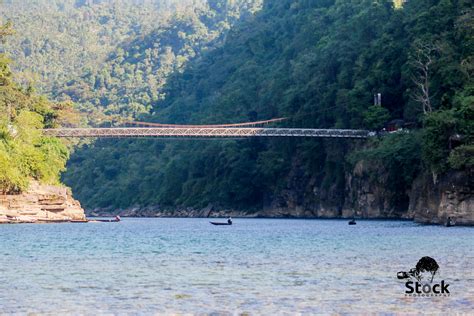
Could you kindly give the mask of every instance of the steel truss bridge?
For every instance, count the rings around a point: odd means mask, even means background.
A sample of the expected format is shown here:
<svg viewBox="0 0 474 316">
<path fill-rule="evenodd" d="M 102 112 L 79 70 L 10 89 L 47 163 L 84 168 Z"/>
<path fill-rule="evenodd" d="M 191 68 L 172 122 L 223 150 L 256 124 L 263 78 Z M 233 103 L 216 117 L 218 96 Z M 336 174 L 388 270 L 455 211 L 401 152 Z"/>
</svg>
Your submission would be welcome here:
<svg viewBox="0 0 474 316">
<path fill-rule="evenodd" d="M 336 129 L 319 129 L 297 128 L 275 128 L 257 127 L 286 120 L 286 118 L 274 118 L 269 120 L 229 124 L 209 125 L 193 125 L 165 124 L 146 122 L 124 122 L 128 125 L 134 125 L 135 127 L 86 128 L 69 128 L 47 129 L 43 130 L 45 135 L 59 137 L 124 138 L 137 137 L 172 138 L 237 138 L 260 137 L 308 137 L 331 138 L 345 138 L 362 139 L 373 136 L 371 132 L 364 130 Z"/>
<path fill-rule="evenodd" d="M 43 129 L 45 135 L 50 136 L 67 138 L 76 137 L 80 138 L 84 137 L 99 138 L 136 138 L 143 137 L 166 138 L 239 138 L 262 137 L 307 137 L 364 139 L 372 136 L 371 132 L 364 130 L 336 129 L 317 129 L 295 128 L 269 128 L 247 127 L 209 127 L 209 125 L 205 127 L 122 127 L 106 128 L 71 128 Z"/>
</svg>

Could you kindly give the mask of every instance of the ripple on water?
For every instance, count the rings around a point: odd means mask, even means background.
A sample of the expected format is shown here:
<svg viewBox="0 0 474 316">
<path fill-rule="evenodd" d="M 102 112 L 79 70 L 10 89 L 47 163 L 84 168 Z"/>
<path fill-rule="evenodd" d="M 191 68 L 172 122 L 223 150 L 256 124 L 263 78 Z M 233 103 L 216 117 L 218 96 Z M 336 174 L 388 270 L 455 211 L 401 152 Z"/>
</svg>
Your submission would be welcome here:
<svg viewBox="0 0 474 316">
<path fill-rule="evenodd" d="M 369 312 L 402 313 L 436 312 L 443 310 L 470 313 L 474 305 L 473 228 L 422 226 L 408 222 L 388 221 L 359 221 L 356 227 L 347 226 L 346 221 L 330 220 L 294 220 L 236 219 L 234 226 L 225 228 L 209 225 L 206 219 L 126 219 L 119 224 L 63 225 L 28 225 L 0 226 L 0 313 L 45 313 L 60 314 L 127 313 L 138 311 L 145 313 L 186 313 L 225 314 L 240 313 L 291 314 L 295 312 L 306 313 L 364 313 Z M 441 266 L 439 276 L 449 281 L 452 294 L 447 298 L 412 298 L 403 296 L 403 282 L 396 280 L 396 272 L 412 268 L 419 258 L 427 255 L 434 257 Z"/>
</svg>

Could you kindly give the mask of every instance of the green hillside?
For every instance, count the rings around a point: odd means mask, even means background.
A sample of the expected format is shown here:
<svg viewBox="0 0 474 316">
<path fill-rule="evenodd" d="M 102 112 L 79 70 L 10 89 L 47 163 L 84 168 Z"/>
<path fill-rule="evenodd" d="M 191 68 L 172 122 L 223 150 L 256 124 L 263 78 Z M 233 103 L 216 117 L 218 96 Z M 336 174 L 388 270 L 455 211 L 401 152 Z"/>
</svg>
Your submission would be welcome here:
<svg viewBox="0 0 474 316">
<path fill-rule="evenodd" d="M 175 14 L 192 10 L 205 10 L 205 2 L 200 0 L 96 0 L 92 1 L 84 0 L 32 0 L 24 1 L 2 0 L 0 4 L 0 19 L 9 20 L 14 24 L 15 33 L 2 48 L 5 52 L 14 57 L 13 68 L 18 72 L 17 79 L 23 82 L 33 82 L 35 87 L 46 93 L 50 93 L 64 86 L 67 81 L 80 77 L 86 72 L 99 68 L 105 61 L 110 53 L 114 52 L 121 43 L 133 40 L 148 33 L 157 27 L 166 23 Z"/>
<path fill-rule="evenodd" d="M 104 121 L 111 121 L 135 117 L 139 114 L 149 113 L 153 105 L 163 100 L 165 96 L 163 89 L 169 75 L 182 72 L 189 60 L 196 59 L 204 52 L 221 44 L 229 28 L 239 20 L 247 17 L 260 8 L 261 0 L 241 0 L 237 1 L 210 1 L 200 5 L 195 4 L 178 11 L 173 14 L 164 22 L 157 26 L 151 31 L 123 42 L 109 55 L 100 68 L 86 69 L 84 73 L 68 82 L 53 92 L 57 99 L 70 99 L 79 104 L 83 112 L 88 112 L 91 124 L 100 124 Z"/>
<path fill-rule="evenodd" d="M 305 0 L 188 0 L 34 0 L 24 2 L 5 0 L 0 3 L 1 21 L 12 20 L 15 32 L 1 47 L 5 81 L 4 88 L 4 103 L 4 138 L 13 143 L 22 142 L 33 151 L 42 150 L 42 135 L 29 139 L 10 136 L 24 124 L 30 128 L 58 124 L 54 117 L 79 119 L 71 110 L 72 100 L 86 123 L 95 126 L 119 125 L 129 119 L 166 123 L 228 123 L 283 117 L 289 118 L 279 125 L 292 127 L 382 129 L 392 120 L 401 120 L 409 132 L 392 134 L 366 143 L 341 140 L 264 139 L 242 140 L 98 140 L 75 148 L 62 179 L 87 208 L 106 207 L 120 208 L 155 206 L 163 208 L 215 206 L 253 211 L 295 194 L 300 197 L 292 202 L 294 207 L 323 200 L 333 201 L 338 209 L 346 197 L 347 181 L 358 161 L 368 161 L 374 180 L 382 174 L 393 197 L 391 204 L 403 211 L 407 206 L 407 191 L 418 176 L 425 174 L 439 175 L 452 170 L 472 171 L 474 149 L 472 144 L 474 91 L 473 77 L 474 25 L 472 4 L 466 0 L 373 1 Z M 45 165 L 18 167 L 9 148 L 4 170 L 17 170 L 7 177 L 5 189 L 22 188 L 28 176 L 54 182 L 67 157 L 66 151 L 52 161 L 52 171 L 44 171 Z M 60 103 L 52 104 L 34 95 L 32 85 Z M 374 93 L 382 96 L 382 106 L 373 105 Z M 34 162 L 51 159 L 34 155 Z M 7 67 L 16 72 L 13 80 Z M 28 157 L 20 150 L 16 155 Z M 13 60 L 8 67 L 7 56 Z"/>
<path fill-rule="evenodd" d="M 262 10 L 256 13 L 255 18 L 242 20 L 227 35 L 224 44 L 209 50 L 182 67 L 179 62 L 173 66 L 177 68 L 162 87 L 156 89 L 161 96 L 141 99 L 148 101 L 138 112 L 151 111 L 151 115 L 144 115 L 141 119 L 159 122 L 180 123 L 202 123 L 235 122 L 288 116 L 285 126 L 328 128 L 361 128 L 380 129 L 389 119 L 403 119 L 414 129 L 408 134 L 394 134 L 361 151 L 359 145 L 345 141 L 303 140 L 166 141 L 152 140 L 101 140 L 77 150 L 70 161 L 64 178 L 87 207 L 123 207 L 155 205 L 166 207 L 182 206 L 203 207 L 209 204 L 240 209 L 259 209 L 273 197 L 295 189 L 303 184 L 292 183 L 296 173 L 303 179 L 311 179 L 313 190 L 331 190 L 334 199 L 344 199 L 345 178 L 357 160 L 368 160 L 388 174 L 395 198 L 394 203 L 406 208 L 406 191 L 416 176 L 425 172 L 442 173 L 453 168 L 463 169 L 472 168 L 473 76 L 473 41 L 472 8 L 469 1 L 409 1 L 396 9 L 391 1 L 283 1 L 265 1 Z M 115 57 L 136 55 L 138 66 L 142 49 L 167 39 L 167 32 L 157 35 L 143 38 Z M 449 138 L 456 134 L 462 135 L 459 145 L 454 151 Z M 382 107 L 372 106 L 374 93 L 382 93 Z M 110 98 L 106 97 L 105 106 L 115 113 L 116 107 L 107 105 Z M 121 65 L 135 65 L 133 57 L 129 62 Z"/>
</svg>

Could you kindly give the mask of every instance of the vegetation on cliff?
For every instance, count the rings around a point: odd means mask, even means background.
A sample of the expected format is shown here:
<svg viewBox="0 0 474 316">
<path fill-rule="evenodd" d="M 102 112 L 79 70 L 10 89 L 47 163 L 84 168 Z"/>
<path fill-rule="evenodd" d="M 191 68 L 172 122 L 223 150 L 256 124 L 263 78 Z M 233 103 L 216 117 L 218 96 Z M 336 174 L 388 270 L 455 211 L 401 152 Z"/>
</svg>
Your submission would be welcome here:
<svg viewBox="0 0 474 316">
<path fill-rule="evenodd" d="M 10 61 L 5 54 L 0 54 L 0 193 L 18 193 L 27 188 L 31 178 L 43 183 L 58 184 L 60 172 L 64 171 L 66 162 L 69 156 L 66 146 L 57 139 L 43 136 L 39 129 L 46 127 L 54 127 L 71 119 L 75 120 L 77 114 L 72 113 L 71 103 L 51 103 L 44 97 L 35 95 L 31 87 L 23 87 L 14 82 L 14 78 L 9 66 Z M 3 41 L 5 36 L 13 33 L 10 23 L 0 26 L 0 41 Z"/>
</svg>

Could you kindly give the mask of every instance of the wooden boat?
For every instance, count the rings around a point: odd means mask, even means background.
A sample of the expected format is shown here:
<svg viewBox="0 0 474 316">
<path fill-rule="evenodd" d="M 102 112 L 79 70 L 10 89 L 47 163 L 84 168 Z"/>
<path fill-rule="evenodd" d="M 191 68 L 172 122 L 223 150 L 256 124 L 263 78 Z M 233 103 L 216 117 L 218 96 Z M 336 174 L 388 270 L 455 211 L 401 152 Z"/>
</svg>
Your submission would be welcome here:
<svg viewBox="0 0 474 316">
<path fill-rule="evenodd" d="M 98 219 L 93 221 L 96 222 L 108 222 L 106 223 L 115 222 L 120 222 L 121 220 L 120 216 L 117 216 L 113 219 Z"/>
<path fill-rule="evenodd" d="M 103 219 L 100 219 L 96 220 L 93 221 L 97 222 L 104 222 L 108 223 L 113 222 L 120 222 L 120 220 L 114 219 L 105 219 L 101 220 Z"/>
<path fill-rule="evenodd" d="M 213 225 L 218 225 L 222 226 L 227 225 L 232 225 L 232 223 L 224 222 L 209 222 Z"/>
</svg>

